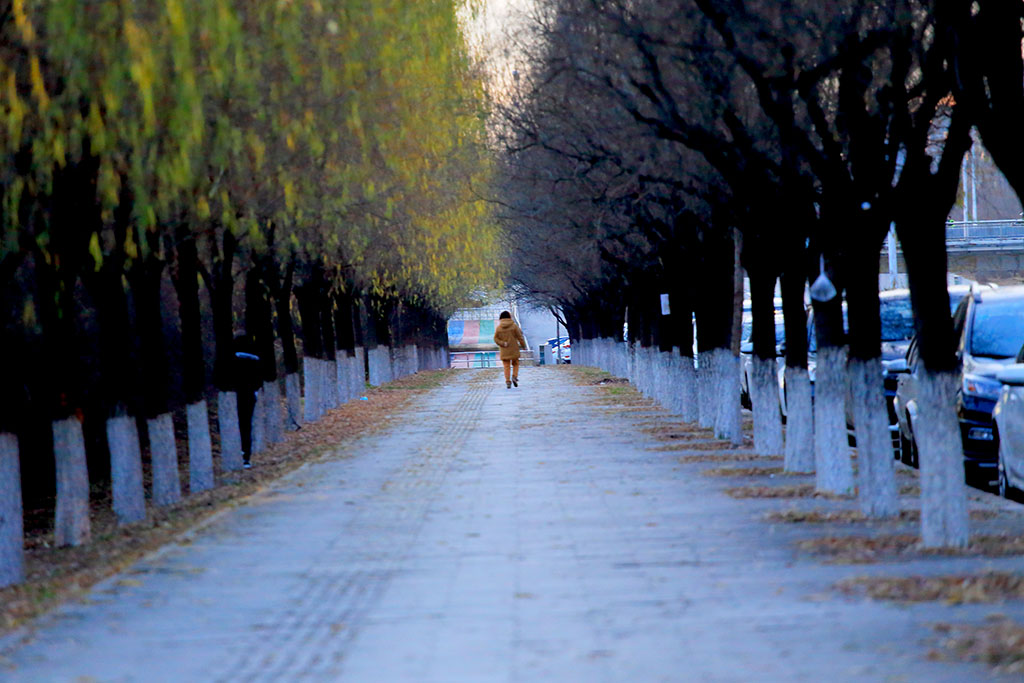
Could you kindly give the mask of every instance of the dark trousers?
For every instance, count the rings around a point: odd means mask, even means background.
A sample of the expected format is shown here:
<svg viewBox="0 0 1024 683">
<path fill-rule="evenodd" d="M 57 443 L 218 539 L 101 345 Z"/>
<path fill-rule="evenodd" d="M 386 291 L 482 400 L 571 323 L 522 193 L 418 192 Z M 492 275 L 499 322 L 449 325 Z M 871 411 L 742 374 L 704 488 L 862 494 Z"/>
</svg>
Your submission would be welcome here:
<svg viewBox="0 0 1024 683">
<path fill-rule="evenodd" d="M 252 431 L 253 417 L 256 400 L 256 396 L 255 392 L 247 391 L 240 391 L 237 395 L 238 416 L 243 456 L 244 461 L 249 462 L 252 450 Z"/>
</svg>

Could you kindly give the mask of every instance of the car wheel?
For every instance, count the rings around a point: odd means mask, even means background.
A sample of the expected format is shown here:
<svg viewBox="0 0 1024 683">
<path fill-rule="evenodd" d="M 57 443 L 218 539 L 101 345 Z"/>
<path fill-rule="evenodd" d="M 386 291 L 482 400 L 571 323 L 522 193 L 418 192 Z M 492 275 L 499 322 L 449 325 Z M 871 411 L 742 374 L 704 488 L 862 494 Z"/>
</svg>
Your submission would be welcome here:
<svg viewBox="0 0 1024 683">
<path fill-rule="evenodd" d="M 910 440 L 903 434 L 901 429 L 899 438 L 900 442 L 900 461 L 907 466 L 911 466 L 911 451 L 912 445 Z"/>
<path fill-rule="evenodd" d="M 1009 481 L 1004 464 L 1003 448 L 1001 444 L 998 450 L 997 471 L 997 479 L 998 495 L 1003 498 L 1014 500 L 1019 500 L 1020 496 L 1020 490 L 1012 486 Z"/>
<path fill-rule="evenodd" d="M 916 446 L 916 442 L 914 438 L 912 426 L 908 416 L 908 426 L 910 433 L 909 439 L 901 433 L 901 459 L 904 464 L 915 468 L 919 468 L 918 454 Z"/>
</svg>

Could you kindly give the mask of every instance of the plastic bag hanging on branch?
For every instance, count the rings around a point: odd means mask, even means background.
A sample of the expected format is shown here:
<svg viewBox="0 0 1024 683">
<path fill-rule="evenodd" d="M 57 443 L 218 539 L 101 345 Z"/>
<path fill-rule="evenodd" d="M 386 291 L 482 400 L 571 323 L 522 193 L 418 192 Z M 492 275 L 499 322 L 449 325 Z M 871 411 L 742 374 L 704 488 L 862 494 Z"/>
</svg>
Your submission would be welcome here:
<svg viewBox="0 0 1024 683">
<path fill-rule="evenodd" d="M 834 285 L 825 273 L 825 265 L 824 254 L 820 254 L 820 273 L 809 289 L 809 293 L 812 300 L 820 302 L 824 302 L 829 301 L 836 297 L 838 293 Z"/>
</svg>

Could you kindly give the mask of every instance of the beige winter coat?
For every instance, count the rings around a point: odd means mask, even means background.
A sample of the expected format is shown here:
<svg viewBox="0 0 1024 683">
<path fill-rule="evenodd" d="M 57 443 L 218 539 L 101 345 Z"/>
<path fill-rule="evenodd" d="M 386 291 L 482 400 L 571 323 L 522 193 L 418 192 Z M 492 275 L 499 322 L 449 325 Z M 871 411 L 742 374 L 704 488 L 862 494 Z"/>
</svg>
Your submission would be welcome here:
<svg viewBox="0 0 1024 683">
<path fill-rule="evenodd" d="M 520 356 L 519 348 L 526 349 L 526 343 L 522 332 L 511 318 L 499 319 L 494 336 L 494 341 L 500 348 L 500 360 L 507 360 L 518 359 Z"/>
</svg>

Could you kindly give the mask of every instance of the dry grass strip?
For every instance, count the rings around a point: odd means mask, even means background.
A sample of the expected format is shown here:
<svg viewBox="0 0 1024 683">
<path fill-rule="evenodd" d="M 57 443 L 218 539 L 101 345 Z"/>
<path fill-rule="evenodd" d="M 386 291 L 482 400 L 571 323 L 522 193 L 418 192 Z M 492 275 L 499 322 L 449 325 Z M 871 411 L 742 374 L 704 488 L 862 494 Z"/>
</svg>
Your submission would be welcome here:
<svg viewBox="0 0 1024 683">
<path fill-rule="evenodd" d="M 738 499 L 756 498 L 779 499 L 812 498 L 835 499 L 852 499 L 852 496 L 839 496 L 832 494 L 816 493 L 814 484 L 807 483 L 775 486 L 744 486 L 725 489 L 725 494 Z"/>
<path fill-rule="evenodd" d="M 1000 674 L 1024 674 L 1024 627 L 1003 615 L 991 615 L 987 623 L 980 625 L 963 625 L 939 624 L 935 625 L 935 631 L 943 637 L 942 650 L 934 649 L 928 655 L 929 659 L 943 661 L 954 659 L 984 663 L 994 668 L 994 672 Z"/>
<path fill-rule="evenodd" d="M 441 384 L 456 371 L 441 370 L 416 374 L 367 391 L 367 401 L 356 400 L 331 411 L 316 423 L 304 425 L 300 431 L 287 434 L 284 442 L 253 456 L 254 469 L 237 472 L 217 472 L 217 488 L 185 497 L 180 504 L 163 508 L 149 508 L 146 521 L 120 527 L 112 511 L 109 491 L 94 493 L 91 502 L 92 541 L 82 546 L 69 548 L 54 548 L 52 526 L 26 533 L 26 582 L 0 590 L 0 633 L 10 630 L 67 600 L 78 596 L 97 582 L 131 565 L 147 554 L 174 540 L 185 531 L 220 511 L 238 504 L 241 500 L 303 464 L 324 456 L 347 457 L 346 449 L 354 440 L 390 426 L 419 395 Z M 182 481 L 187 485 L 189 475 L 187 457 L 181 459 Z M 28 515 L 52 517 L 52 510 L 27 510 Z"/>
<path fill-rule="evenodd" d="M 858 510 L 829 510 L 815 509 L 809 510 L 790 509 L 781 511 L 774 511 L 766 513 L 763 518 L 766 522 L 775 523 L 840 523 L 850 523 L 890 521 L 897 522 L 918 522 L 920 518 L 920 510 L 902 510 L 897 518 L 881 519 L 868 517 Z M 972 520 L 981 521 L 995 518 L 999 513 L 994 510 L 971 510 L 969 514 Z"/>
<path fill-rule="evenodd" d="M 608 373 L 596 367 L 589 366 L 571 365 L 544 366 L 549 368 L 553 371 L 566 373 L 575 384 L 580 385 L 595 385 L 612 382 L 617 383 L 624 383 L 628 384 L 628 379 L 614 377 Z"/>
<path fill-rule="evenodd" d="M 711 463 L 730 462 L 783 461 L 783 456 L 770 455 L 766 456 L 758 455 L 748 451 L 741 451 L 729 454 L 722 454 L 718 453 L 712 454 L 688 455 L 679 456 L 677 459 L 680 463 L 688 464 L 693 463 Z M 663 446 L 649 449 L 647 450 L 658 451 L 685 450 L 672 446 Z"/>
<path fill-rule="evenodd" d="M 626 408 L 642 408 L 650 410 L 657 407 L 653 401 L 634 392 L 630 395 L 621 395 L 615 394 L 598 397 L 588 402 L 591 405 L 617 409 Z"/>
<path fill-rule="evenodd" d="M 861 536 L 830 536 L 802 541 L 797 545 L 800 550 L 827 557 L 830 562 L 838 564 L 866 564 L 888 559 L 942 555 L 947 556 L 973 556 L 998 557 L 1024 555 L 1024 537 L 1006 534 L 974 536 L 965 549 L 943 548 L 926 549 L 920 547 L 919 536 L 908 534 Z"/>
<path fill-rule="evenodd" d="M 835 584 L 836 589 L 846 594 L 864 596 L 874 599 L 904 603 L 941 601 L 951 605 L 964 604 L 987 604 L 1024 598 L 1024 574 L 1005 572 L 985 572 L 974 575 L 965 575 L 890 577 L 855 577 L 842 580 Z"/>
<path fill-rule="evenodd" d="M 782 467 L 758 467 L 721 467 L 705 469 L 700 472 L 701 475 L 712 477 L 742 477 L 765 476 L 789 476 L 793 473 L 786 473 Z"/>
</svg>

